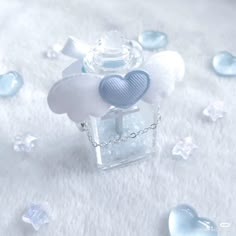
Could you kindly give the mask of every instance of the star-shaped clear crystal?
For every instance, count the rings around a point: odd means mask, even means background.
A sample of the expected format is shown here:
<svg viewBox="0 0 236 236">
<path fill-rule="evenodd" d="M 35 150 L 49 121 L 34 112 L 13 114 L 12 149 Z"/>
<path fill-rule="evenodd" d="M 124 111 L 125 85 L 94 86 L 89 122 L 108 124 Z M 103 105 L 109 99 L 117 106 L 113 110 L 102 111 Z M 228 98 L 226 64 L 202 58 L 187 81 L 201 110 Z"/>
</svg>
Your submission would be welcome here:
<svg viewBox="0 0 236 236">
<path fill-rule="evenodd" d="M 180 156 L 184 159 L 187 160 L 191 154 L 192 154 L 193 150 L 197 148 L 197 145 L 193 143 L 192 137 L 186 137 L 186 138 L 179 140 L 173 148 L 172 151 L 172 155 L 176 156 Z"/>
<path fill-rule="evenodd" d="M 214 122 L 218 120 L 219 118 L 223 118 L 226 112 L 224 106 L 224 102 L 220 101 L 216 101 L 212 103 L 207 106 L 203 111 L 203 115 L 204 115 Z"/>
<path fill-rule="evenodd" d="M 17 135 L 15 138 L 14 142 L 13 147 L 16 152 L 30 152 L 35 148 L 37 140 L 37 138 L 29 134 L 24 134 L 26 135 Z"/>
<path fill-rule="evenodd" d="M 31 204 L 30 206 L 23 215 L 22 218 L 23 222 L 31 224 L 36 231 L 38 231 L 42 225 L 49 223 L 49 216 L 48 214 L 42 205 L 38 204 Z"/>
<path fill-rule="evenodd" d="M 63 47 L 61 47 L 63 46 L 59 44 L 55 44 L 53 45 L 46 50 L 44 54 L 46 58 L 51 59 L 58 59 L 61 54 L 61 51 Z"/>
</svg>

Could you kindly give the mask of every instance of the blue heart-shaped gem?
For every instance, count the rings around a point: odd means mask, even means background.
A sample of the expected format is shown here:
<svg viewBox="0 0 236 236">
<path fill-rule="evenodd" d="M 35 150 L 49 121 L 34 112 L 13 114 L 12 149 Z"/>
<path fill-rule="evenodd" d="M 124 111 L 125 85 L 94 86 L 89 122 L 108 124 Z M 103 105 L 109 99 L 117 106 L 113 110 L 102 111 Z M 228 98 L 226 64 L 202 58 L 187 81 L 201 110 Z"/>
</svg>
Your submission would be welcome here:
<svg viewBox="0 0 236 236">
<path fill-rule="evenodd" d="M 102 98 L 108 103 L 116 107 L 123 108 L 127 108 L 133 105 L 140 99 L 141 99 L 149 87 L 150 83 L 150 79 L 148 74 L 145 72 L 140 70 L 136 70 L 128 73 L 123 77 L 119 75 L 111 75 L 104 78 L 101 82 L 99 86 L 99 91 Z"/>
<path fill-rule="evenodd" d="M 161 48 L 165 48 L 167 46 L 168 42 L 168 38 L 166 34 L 162 32 L 156 31 L 145 31 L 140 34 L 138 39 L 140 44 L 141 44 L 144 49 L 149 50 L 157 50 Z"/>
<path fill-rule="evenodd" d="M 212 60 L 213 67 L 217 74 L 224 76 L 236 76 L 236 57 L 231 54 L 231 53 L 224 51 L 225 52 L 221 52 L 214 56 L 213 61 Z"/>
<path fill-rule="evenodd" d="M 23 85 L 24 82 L 23 81 L 22 77 L 19 73 L 14 71 L 11 71 L 5 74 L 1 75 L 0 76 L 0 96 L 4 97 L 13 96 L 17 94 Z"/>
<path fill-rule="evenodd" d="M 207 219 L 198 217 L 198 216 L 195 210 L 191 207 L 187 205 L 180 205 L 176 207 L 170 212 L 169 219 L 169 227 L 170 235 L 173 236 L 217 236 L 217 228 L 215 224 L 211 221 Z"/>
</svg>

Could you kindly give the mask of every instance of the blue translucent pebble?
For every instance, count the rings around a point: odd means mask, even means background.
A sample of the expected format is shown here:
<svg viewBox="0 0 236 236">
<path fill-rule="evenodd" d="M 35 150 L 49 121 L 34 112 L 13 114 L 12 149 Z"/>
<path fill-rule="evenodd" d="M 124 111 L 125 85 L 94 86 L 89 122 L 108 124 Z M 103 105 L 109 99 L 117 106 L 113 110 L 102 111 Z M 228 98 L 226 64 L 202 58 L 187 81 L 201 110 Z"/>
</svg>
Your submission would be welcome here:
<svg viewBox="0 0 236 236">
<path fill-rule="evenodd" d="M 214 69 L 217 74 L 224 76 L 236 76 L 236 57 L 234 56 L 230 53 L 226 51 L 222 51 L 224 52 L 220 52 L 214 56 L 212 63 Z"/>
<path fill-rule="evenodd" d="M 217 228 L 215 224 L 211 221 L 205 218 L 199 218 L 195 210 L 191 207 L 187 205 L 180 205 L 176 207 L 170 212 L 169 219 L 169 228 L 170 236 L 217 236 Z"/>
<path fill-rule="evenodd" d="M 157 31 L 145 31 L 141 33 L 138 38 L 139 43 L 141 44 L 144 49 L 149 50 L 157 50 L 161 48 L 165 48 L 167 46 L 168 42 L 168 37 L 165 33 Z"/>
<path fill-rule="evenodd" d="M 23 80 L 22 76 L 17 72 L 13 71 L 11 71 L 5 74 L 1 75 L 0 76 L 0 96 L 5 97 L 13 96 L 17 94 L 22 87 L 24 83 Z"/>
</svg>

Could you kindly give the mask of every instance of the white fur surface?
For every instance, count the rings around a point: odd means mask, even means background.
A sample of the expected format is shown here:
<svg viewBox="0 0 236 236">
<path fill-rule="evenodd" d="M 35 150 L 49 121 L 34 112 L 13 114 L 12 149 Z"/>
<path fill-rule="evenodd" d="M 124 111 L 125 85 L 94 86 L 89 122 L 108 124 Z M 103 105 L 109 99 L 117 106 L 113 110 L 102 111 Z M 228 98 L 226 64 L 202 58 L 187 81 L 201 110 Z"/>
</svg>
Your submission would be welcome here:
<svg viewBox="0 0 236 236">
<path fill-rule="evenodd" d="M 172 0 L 161 1 L 157 0 L 137 1 L 65 0 L 40 1 L 14 0 L 8 1 L 0 0 L 0 71 L 16 70 L 24 74 L 25 86 L 16 97 L 9 99 L 0 99 L 0 229 L 0 236 L 27 236 L 31 235 L 56 236 L 168 236 L 166 216 L 171 208 L 180 203 L 186 203 L 195 207 L 200 215 L 212 219 L 219 226 L 221 222 L 231 222 L 231 228 L 219 229 L 221 236 L 236 236 L 235 220 L 236 216 L 235 190 L 236 172 L 235 168 L 236 160 L 236 124 L 236 79 L 217 78 L 210 65 L 212 56 L 219 51 L 226 50 L 236 54 L 236 27 L 236 2 L 232 0 L 198 1 L 181 0 L 177 1 Z M 52 85 L 59 79 L 62 70 L 74 61 L 65 57 L 52 61 L 42 58 L 42 51 L 54 43 L 64 43 L 69 34 L 93 42 L 102 32 L 115 28 L 126 32 L 129 38 L 135 38 L 142 30 L 157 29 L 168 34 L 169 38 L 168 49 L 180 51 L 186 63 L 186 73 L 184 81 L 178 84 L 173 94 L 162 105 L 162 121 L 159 133 L 159 138 L 162 151 L 160 157 L 124 168 L 103 173 L 96 170 L 86 137 L 79 133 L 74 124 L 65 116 L 54 115 L 47 106 L 47 94 Z M 34 201 L 39 202 L 50 202 L 52 219 L 49 225 L 42 227 L 36 235 L 30 227 L 21 222 L 21 216 L 27 206 Z M 191 135 L 199 148 L 189 160 L 180 162 L 171 159 L 171 149 L 178 139 Z M 16 134 L 27 131 L 39 138 L 39 145 L 32 154 L 26 155 L 15 153 L 12 149 L 12 139 Z M 228 112 L 226 117 L 216 123 L 210 123 L 201 117 L 201 110 L 210 102 L 219 99 L 224 100 Z"/>
</svg>

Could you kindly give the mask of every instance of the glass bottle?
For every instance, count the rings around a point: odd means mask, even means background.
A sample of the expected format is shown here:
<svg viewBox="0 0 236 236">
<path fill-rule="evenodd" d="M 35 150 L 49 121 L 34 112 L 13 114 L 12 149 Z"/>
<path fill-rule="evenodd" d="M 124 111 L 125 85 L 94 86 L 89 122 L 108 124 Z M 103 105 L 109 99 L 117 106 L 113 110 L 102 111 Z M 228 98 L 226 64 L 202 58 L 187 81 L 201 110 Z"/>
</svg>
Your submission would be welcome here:
<svg viewBox="0 0 236 236">
<path fill-rule="evenodd" d="M 158 108 L 140 101 L 136 105 L 127 109 L 122 109 L 114 107 L 110 107 L 109 111 L 104 116 L 99 118 L 93 117 L 86 123 L 77 124 L 79 129 L 86 132 L 89 140 L 95 151 L 97 166 L 102 169 L 107 169 L 124 165 L 159 154 L 158 153 L 157 132 L 157 127 L 160 120 L 159 110 Z M 125 39 L 118 31 L 111 31 L 107 33 L 98 41 L 96 46 L 84 57 L 83 64 L 83 68 L 84 72 L 94 73 L 102 75 L 119 74 L 124 75 L 129 71 L 139 67 L 143 62 L 143 55 L 141 46 L 135 41 Z"/>
</svg>

